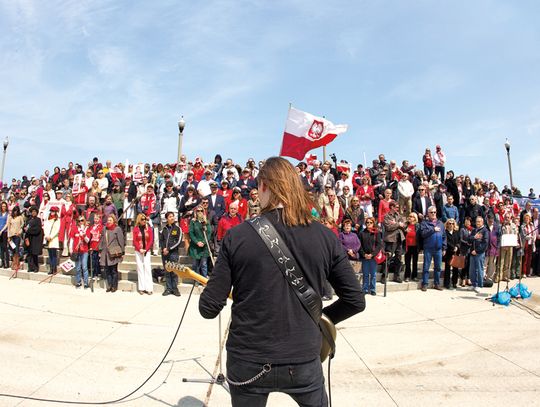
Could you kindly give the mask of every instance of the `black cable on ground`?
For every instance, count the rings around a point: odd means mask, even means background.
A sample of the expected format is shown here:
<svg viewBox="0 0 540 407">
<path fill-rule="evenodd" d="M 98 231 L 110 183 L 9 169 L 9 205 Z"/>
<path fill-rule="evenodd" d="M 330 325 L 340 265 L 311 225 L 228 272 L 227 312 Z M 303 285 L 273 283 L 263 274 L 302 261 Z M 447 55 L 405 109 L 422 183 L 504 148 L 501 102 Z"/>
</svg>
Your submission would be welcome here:
<svg viewBox="0 0 540 407">
<path fill-rule="evenodd" d="M 164 356 L 152 373 L 145 379 L 143 383 L 130 393 L 120 398 L 109 401 L 97 401 L 93 402 L 85 401 L 59 400 L 17 395 L 0 393 L 0 397 L 14 398 L 28 400 L 44 402 L 67 404 L 92 405 L 104 405 L 117 403 L 122 401 L 131 396 L 143 387 L 156 373 L 164 362 L 172 348 L 184 319 L 196 283 L 193 284 L 180 320 L 178 326 L 170 344 Z"/>
<path fill-rule="evenodd" d="M 540 313 L 534 309 L 517 300 L 518 299 L 513 299 L 510 304 L 511 304 L 524 311 L 528 313 L 532 316 L 537 319 L 540 319 Z"/>
</svg>

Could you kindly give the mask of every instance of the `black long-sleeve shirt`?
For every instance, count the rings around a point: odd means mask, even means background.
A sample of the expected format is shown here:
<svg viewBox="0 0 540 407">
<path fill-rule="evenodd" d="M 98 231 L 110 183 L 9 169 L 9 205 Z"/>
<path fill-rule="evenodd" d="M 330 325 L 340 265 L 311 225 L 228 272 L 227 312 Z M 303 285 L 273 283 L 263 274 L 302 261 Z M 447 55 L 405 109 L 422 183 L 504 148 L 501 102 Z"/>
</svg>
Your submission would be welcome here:
<svg viewBox="0 0 540 407">
<path fill-rule="evenodd" d="M 212 276 L 199 299 L 199 311 L 204 318 L 215 318 L 225 305 L 229 293 L 233 287 L 232 321 L 227 342 L 227 351 L 244 360 L 267 363 L 301 363 L 318 357 L 321 344 L 321 333 L 292 290 L 265 244 L 257 233 L 250 225 L 243 223 L 229 230 L 223 240 L 220 252 Z M 318 294 L 322 294 L 324 281 L 328 279 L 340 299 L 322 310 L 333 322 L 337 323 L 365 309 L 365 299 L 345 252 L 333 232 L 315 221 L 308 226 L 286 227 L 280 219 L 280 211 L 272 211 L 266 215 L 281 236 L 295 258 L 307 281 Z"/>
</svg>

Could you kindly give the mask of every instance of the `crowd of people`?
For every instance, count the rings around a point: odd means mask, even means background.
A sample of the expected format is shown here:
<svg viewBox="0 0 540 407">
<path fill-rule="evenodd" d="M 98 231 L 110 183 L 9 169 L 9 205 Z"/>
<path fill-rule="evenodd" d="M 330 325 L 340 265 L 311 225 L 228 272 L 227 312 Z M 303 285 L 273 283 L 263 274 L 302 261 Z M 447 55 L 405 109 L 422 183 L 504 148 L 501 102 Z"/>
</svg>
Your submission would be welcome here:
<svg viewBox="0 0 540 407">
<path fill-rule="evenodd" d="M 76 287 L 89 287 L 89 270 L 106 281 L 107 291 L 114 292 L 118 289 L 118 265 L 124 259 L 127 232 L 132 232 L 140 294 L 153 294 L 151 255 L 160 253 L 163 262 L 179 262 L 181 248 L 191 257 L 194 271 L 207 278 L 227 230 L 261 213 L 257 184 L 257 174 L 263 163 L 250 159 L 242 166 L 217 154 L 212 162 L 206 163 L 198 156 L 192 163 L 183 155 L 178 163 L 166 164 L 113 165 L 109 160 L 103 165 L 97 157 L 85 167 L 71 162 L 64 168 L 56 167 L 40 176 L 24 176 L 3 187 L 0 208 L 0 255 L 3 267 L 18 270 L 26 263 L 29 272 L 39 271 L 39 256 L 47 249 L 49 274 L 56 274 L 69 258 L 73 263 Z M 496 281 L 540 275 L 540 241 L 538 209 L 528 202 L 521 208 L 514 198 L 521 195 L 517 188 L 511 189 L 506 186 L 500 191 L 494 183 L 446 171 L 446 155 L 438 145 L 433 154 L 427 148 L 422 158 L 422 169 L 404 159 L 401 166 L 381 154 L 367 169 L 361 164 L 354 168 L 345 160 L 338 161 L 334 154 L 329 161 L 307 160 L 296 165 L 297 173 L 312 198 L 311 214 L 336 234 L 349 258 L 362 278 L 364 292 L 376 295 L 377 271 L 383 271 L 383 280 L 389 272 L 396 282 L 421 280 L 421 290 L 427 290 L 433 261 L 433 288 L 438 290 L 469 286 L 476 291 L 483 287 L 485 280 Z M 175 273 L 165 272 L 165 295 L 180 295 Z M 417 262 L 422 251 L 424 261 L 419 275 Z M 332 297 L 331 286 L 326 286 L 324 300 Z M 536 198 L 531 187 L 529 198 Z"/>
</svg>

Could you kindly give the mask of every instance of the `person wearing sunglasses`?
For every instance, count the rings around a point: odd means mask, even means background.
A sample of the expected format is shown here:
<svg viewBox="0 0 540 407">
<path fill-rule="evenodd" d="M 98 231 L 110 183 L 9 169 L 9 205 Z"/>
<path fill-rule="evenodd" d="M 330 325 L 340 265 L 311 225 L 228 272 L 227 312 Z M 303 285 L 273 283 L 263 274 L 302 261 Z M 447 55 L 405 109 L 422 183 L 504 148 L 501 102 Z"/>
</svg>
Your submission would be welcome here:
<svg viewBox="0 0 540 407">
<path fill-rule="evenodd" d="M 84 288 L 88 289 L 88 261 L 89 243 L 91 239 L 90 231 L 86 224 L 86 220 L 83 216 L 77 217 L 77 226 L 71 230 L 71 239 L 70 243 L 72 247 L 70 251 L 75 257 L 75 267 L 76 271 L 75 278 L 75 287 L 79 289 L 84 281 Z"/>
<path fill-rule="evenodd" d="M 194 215 L 189 224 L 189 232 L 190 240 L 188 253 L 193 260 L 193 270 L 206 278 L 208 275 L 208 260 L 210 253 L 208 245 L 212 238 L 212 228 L 205 216 L 205 209 L 200 205 L 195 208 Z"/>
<path fill-rule="evenodd" d="M 133 243 L 135 250 L 135 256 L 137 268 L 138 284 L 138 290 L 139 294 L 144 294 L 152 295 L 153 291 L 153 285 L 151 265 L 151 251 L 154 241 L 154 233 L 148 218 L 144 213 L 140 213 L 137 217 L 135 226 L 133 230 Z"/>
</svg>

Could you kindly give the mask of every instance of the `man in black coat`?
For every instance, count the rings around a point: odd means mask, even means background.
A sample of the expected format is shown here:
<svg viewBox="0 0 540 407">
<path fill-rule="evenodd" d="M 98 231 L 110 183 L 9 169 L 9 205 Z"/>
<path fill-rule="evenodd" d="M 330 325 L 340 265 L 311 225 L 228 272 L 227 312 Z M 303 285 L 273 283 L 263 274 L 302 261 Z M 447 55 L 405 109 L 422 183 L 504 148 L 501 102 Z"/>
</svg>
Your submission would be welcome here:
<svg viewBox="0 0 540 407">
<path fill-rule="evenodd" d="M 227 303 L 227 299 L 232 288 L 233 304 L 231 314 L 232 318 L 227 341 L 227 374 L 233 406 L 264 406 L 270 392 L 279 391 L 289 394 L 299 405 L 328 406 L 320 357 L 322 335 L 318 325 L 303 307 L 288 281 L 265 243 L 264 228 L 256 229 L 249 223 L 256 219 L 244 222 L 228 230 L 223 239 L 215 270 L 199 300 L 199 311 L 204 318 L 215 318 Z M 311 287 L 315 300 L 313 305 L 336 324 L 365 309 L 365 298 L 345 251 L 331 230 L 313 220 L 309 206 L 310 199 L 291 164 L 280 156 L 267 159 L 260 171 L 258 189 L 264 218 L 274 226 L 280 236 L 273 247 L 286 244 L 297 262 L 297 268 L 290 270 L 293 278 L 295 269 L 303 272 L 303 280 Z M 327 279 L 340 297 L 322 310 L 321 295 Z M 287 267 L 292 266 L 287 260 Z"/>
<path fill-rule="evenodd" d="M 28 267 L 28 272 L 39 272 L 38 256 L 42 254 L 43 246 L 43 232 L 41 219 L 37 217 L 38 213 L 37 207 L 33 206 L 29 208 L 30 217 L 25 228 L 25 242 L 27 251 Z"/>
<path fill-rule="evenodd" d="M 418 215 L 419 221 L 423 220 L 427 215 L 429 207 L 433 205 L 432 199 L 427 195 L 426 186 L 421 184 L 418 188 L 418 195 L 413 199 L 412 210 L 414 212 Z"/>
<path fill-rule="evenodd" d="M 166 263 L 169 262 L 177 263 L 179 260 L 179 250 L 182 239 L 182 233 L 175 221 L 175 214 L 170 211 L 165 214 L 166 224 L 163 228 L 159 236 L 159 245 L 161 250 L 163 266 L 166 267 Z M 165 296 L 172 294 L 176 296 L 180 296 L 180 293 L 178 289 L 178 276 L 173 272 L 169 272 L 165 271 L 165 281 L 166 285 L 165 290 L 162 295 Z"/>
</svg>

